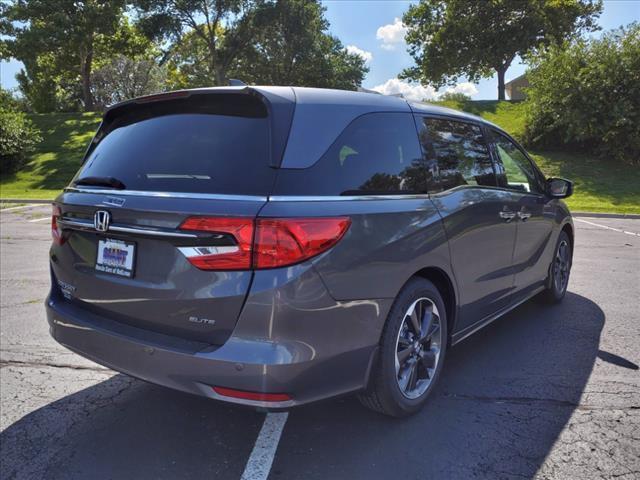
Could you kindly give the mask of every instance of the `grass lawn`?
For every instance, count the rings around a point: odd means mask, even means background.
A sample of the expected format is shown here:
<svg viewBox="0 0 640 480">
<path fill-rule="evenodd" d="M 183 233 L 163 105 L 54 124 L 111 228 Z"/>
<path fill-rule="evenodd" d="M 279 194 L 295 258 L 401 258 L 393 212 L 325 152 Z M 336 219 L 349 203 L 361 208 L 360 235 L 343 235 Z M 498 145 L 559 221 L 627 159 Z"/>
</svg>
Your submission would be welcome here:
<svg viewBox="0 0 640 480">
<path fill-rule="evenodd" d="M 75 113 L 71 114 L 38 114 L 30 117 L 41 130 L 44 139 L 26 167 L 15 175 L 0 178 L 0 198 L 31 198 L 53 199 L 67 184 L 79 167 L 84 151 L 100 122 L 100 115 L 93 113 L 86 114 Z M 607 162 L 585 154 L 556 151 L 530 151 L 545 175 L 565 177 L 575 182 L 575 194 L 566 201 L 574 211 L 640 213 L 640 168 Z M 523 103 L 489 101 L 472 101 L 468 102 L 444 102 L 444 105 L 478 115 L 500 126 L 518 139 L 524 130 Z"/>
<path fill-rule="evenodd" d="M 100 122 L 101 115 L 94 113 L 57 113 L 55 114 L 36 114 L 28 116 L 42 132 L 43 140 L 31 158 L 29 164 L 16 174 L 0 177 L 0 198 L 53 199 L 68 183 L 80 166 L 84 152 Z"/>
</svg>

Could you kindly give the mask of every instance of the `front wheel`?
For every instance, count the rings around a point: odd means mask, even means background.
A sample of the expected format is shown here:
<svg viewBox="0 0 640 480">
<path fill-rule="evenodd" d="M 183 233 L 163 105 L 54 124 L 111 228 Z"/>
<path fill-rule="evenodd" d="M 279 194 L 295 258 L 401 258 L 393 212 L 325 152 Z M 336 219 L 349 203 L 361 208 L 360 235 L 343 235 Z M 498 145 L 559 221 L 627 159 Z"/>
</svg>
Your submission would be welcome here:
<svg viewBox="0 0 640 480">
<path fill-rule="evenodd" d="M 540 293 L 539 298 L 546 303 L 560 303 L 566 294 L 572 263 L 572 252 L 571 241 L 568 234 L 563 230 L 559 236 L 558 242 L 556 246 L 555 254 L 549 269 L 549 275 L 547 287 L 544 291 Z"/>
<path fill-rule="evenodd" d="M 390 416 L 399 417 L 415 413 L 424 405 L 438 378 L 443 364 L 447 346 L 447 319 L 443 300 L 437 288 L 430 282 L 422 278 L 413 278 L 401 290 L 389 314 L 381 339 L 379 355 L 372 374 L 371 384 L 368 390 L 359 396 L 361 401 L 368 408 Z"/>
</svg>

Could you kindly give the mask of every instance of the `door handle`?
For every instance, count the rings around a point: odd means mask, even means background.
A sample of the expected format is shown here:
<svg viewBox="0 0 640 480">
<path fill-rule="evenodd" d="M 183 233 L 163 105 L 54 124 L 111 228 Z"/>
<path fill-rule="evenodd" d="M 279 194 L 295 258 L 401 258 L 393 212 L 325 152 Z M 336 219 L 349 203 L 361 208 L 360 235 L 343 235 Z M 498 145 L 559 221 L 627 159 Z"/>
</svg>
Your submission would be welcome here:
<svg viewBox="0 0 640 480">
<path fill-rule="evenodd" d="M 519 218 L 523 221 L 525 221 L 531 217 L 531 213 L 530 213 L 523 211 L 519 211 L 517 214 Z"/>
<path fill-rule="evenodd" d="M 505 210 L 507 211 L 503 211 L 499 212 L 499 217 L 506 220 L 508 222 L 509 222 L 514 218 L 516 217 L 516 213 L 511 211 Z"/>
</svg>

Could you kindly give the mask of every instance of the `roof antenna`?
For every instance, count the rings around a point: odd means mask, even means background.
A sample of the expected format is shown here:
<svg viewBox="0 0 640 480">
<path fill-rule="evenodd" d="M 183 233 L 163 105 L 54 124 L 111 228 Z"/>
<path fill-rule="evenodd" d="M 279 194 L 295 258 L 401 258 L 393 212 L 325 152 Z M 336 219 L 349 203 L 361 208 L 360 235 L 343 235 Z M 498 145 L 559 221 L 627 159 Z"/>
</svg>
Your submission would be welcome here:
<svg viewBox="0 0 640 480">
<path fill-rule="evenodd" d="M 247 86 L 247 84 L 242 81 L 238 79 L 229 79 L 229 86 Z"/>
</svg>

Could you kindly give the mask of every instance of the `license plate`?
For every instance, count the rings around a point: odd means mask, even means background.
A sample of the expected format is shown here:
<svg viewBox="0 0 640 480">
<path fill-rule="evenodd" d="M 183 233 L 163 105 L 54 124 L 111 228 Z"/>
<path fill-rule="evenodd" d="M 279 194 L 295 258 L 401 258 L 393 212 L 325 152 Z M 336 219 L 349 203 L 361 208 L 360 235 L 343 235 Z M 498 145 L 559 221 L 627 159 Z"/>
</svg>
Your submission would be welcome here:
<svg viewBox="0 0 640 480">
<path fill-rule="evenodd" d="M 130 278 L 133 276 L 134 266 L 135 244 L 126 242 L 120 240 L 106 239 L 98 241 L 98 247 L 97 258 L 95 268 L 98 271 Z"/>
</svg>

